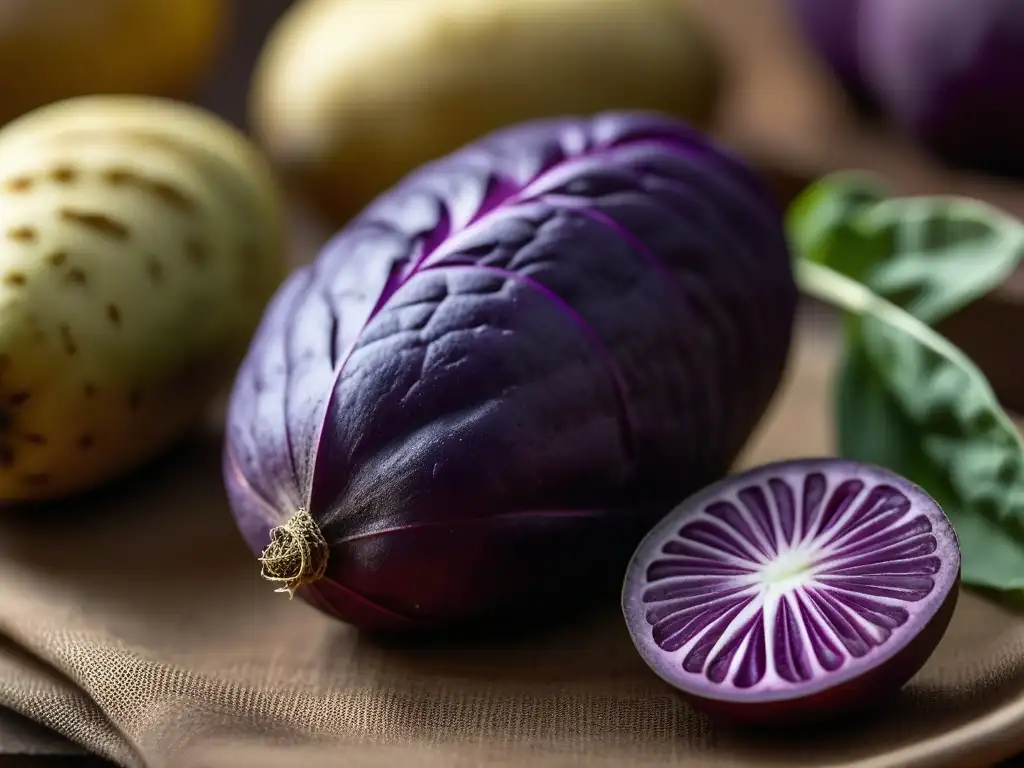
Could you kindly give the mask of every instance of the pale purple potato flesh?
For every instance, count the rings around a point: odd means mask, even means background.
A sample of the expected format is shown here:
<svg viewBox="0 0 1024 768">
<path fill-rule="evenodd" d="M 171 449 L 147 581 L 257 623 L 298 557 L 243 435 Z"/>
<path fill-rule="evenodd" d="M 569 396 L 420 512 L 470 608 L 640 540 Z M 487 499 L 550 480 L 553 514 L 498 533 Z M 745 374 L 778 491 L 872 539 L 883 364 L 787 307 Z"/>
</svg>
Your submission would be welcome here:
<svg viewBox="0 0 1024 768">
<path fill-rule="evenodd" d="M 623 611 L 636 649 L 656 673 L 703 708 L 737 720 L 766 721 L 815 716 L 856 708 L 905 684 L 928 659 L 948 625 L 958 594 L 960 558 L 956 536 L 945 514 L 922 489 L 887 470 L 837 459 L 806 459 L 768 465 L 719 482 L 693 496 L 664 518 L 641 543 L 629 568 L 622 595 Z"/>
</svg>

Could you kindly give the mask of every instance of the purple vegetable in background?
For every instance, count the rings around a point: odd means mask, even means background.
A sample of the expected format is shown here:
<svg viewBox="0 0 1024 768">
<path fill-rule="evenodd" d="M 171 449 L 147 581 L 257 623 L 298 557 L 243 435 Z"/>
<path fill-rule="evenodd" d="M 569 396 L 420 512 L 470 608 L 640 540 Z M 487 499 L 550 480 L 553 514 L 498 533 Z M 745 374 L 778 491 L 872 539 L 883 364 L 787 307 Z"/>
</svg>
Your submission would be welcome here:
<svg viewBox="0 0 1024 768">
<path fill-rule="evenodd" d="M 544 120 L 504 129 L 414 173 L 377 200 L 326 246 L 313 266 L 296 271 L 272 301 L 239 374 L 230 405 L 224 463 L 229 498 L 245 540 L 263 556 L 264 575 L 340 619 L 374 630 L 402 630 L 501 620 L 578 603 L 601 582 L 619 579 L 631 552 L 649 526 L 684 496 L 725 473 L 762 415 L 780 380 L 788 352 L 797 296 L 780 215 L 761 183 L 744 167 L 680 122 L 646 113 L 611 113 L 589 118 Z"/>
<path fill-rule="evenodd" d="M 1024 1 L 1014 0 L 789 0 L 795 19 L 811 44 L 855 97 L 873 102 L 914 138 L 948 161 L 989 171 L 1024 174 Z"/>
<path fill-rule="evenodd" d="M 887 112 L 912 135 L 950 161 L 995 172 L 1024 173 L 1024 0 L 866 0 L 860 27 L 861 64 L 877 98 Z"/>
</svg>

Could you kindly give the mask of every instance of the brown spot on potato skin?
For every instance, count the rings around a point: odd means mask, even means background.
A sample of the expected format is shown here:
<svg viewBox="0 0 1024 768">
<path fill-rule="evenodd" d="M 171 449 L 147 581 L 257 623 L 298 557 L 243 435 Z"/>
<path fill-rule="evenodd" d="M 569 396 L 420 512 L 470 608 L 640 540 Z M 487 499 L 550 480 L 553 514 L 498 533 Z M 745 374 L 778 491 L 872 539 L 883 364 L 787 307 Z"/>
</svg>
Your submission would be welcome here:
<svg viewBox="0 0 1024 768">
<path fill-rule="evenodd" d="M 19 391 L 13 393 L 8 396 L 8 403 L 12 406 L 18 407 L 30 399 L 32 393 L 25 391 Z"/>
<path fill-rule="evenodd" d="M 129 395 L 128 401 L 129 409 L 135 411 L 140 407 L 142 398 L 141 393 L 137 390 L 132 390 Z"/>
<path fill-rule="evenodd" d="M 58 166 L 51 171 L 50 176 L 56 183 L 67 184 L 74 183 L 78 177 L 78 171 L 74 168 L 70 166 Z"/>
<path fill-rule="evenodd" d="M 50 265 L 59 267 L 67 261 L 68 255 L 67 251 L 59 250 L 49 254 L 46 258 L 46 260 Z"/>
<path fill-rule="evenodd" d="M 49 474 L 45 473 L 31 473 L 20 476 L 23 484 L 36 487 L 45 485 L 49 482 L 50 478 Z"/>
<path fill-rule="evenodd" d="M 85 383 L 83 387 L 83 392 L 86 398 L 92 398 L 97 394 L 97 389 L 95 385 L 91 383 Z"/>
<path fill-rule="evenodd" d="M 190 214 L 195 212 L 198 208 L 195 202 L 183 191 L 171 184 L 163 181 L 146 178 L 126 169 L 111 169 L 103 173 L 104 180 L 113 186 L 129 186 L 147 193 L 157 198 L 164 203 L 183 213 Z"/>
<path fill-rule="evenodd" d="M 13 467 L 15 460 L 15 455 L 12 447 L 7 444 L 0 444 L 0 466 L 7 468 Z"/>
<path fill-rule="evenodd" d="M 48 444 L 48 441 L 45 435 L 34 433 L 28 433 L 23 436 L 25 441 L 33 444 L 43 446 Z"/>
<path fill-rule="evenodd" d="M 8 230 L 7 235 L 9 239 L 16 242 L 25 243 L 35 242 L 37 238 L 37 232 L 33 227 L 26 226 L 12 228 Z"/>
<path fill-rule="evenodd" d="M 79 285 L 85 285 L 87 282 L 87 275 L 80 267 L 74 267 L 67 271 L 67 280 L 72 283 Z"/>
<path fill-rule="evenodd" d="M 130 231 L 124 224 L 102 213 L 96 213 L 69 208 L 62 208 L 59 213 L 60 218 L 67 223 L 90 229 L 100 234 L 122 241 L 129 239 Z"/>
<path fill-rule="evenodd" d="M 95 437 L 91 434 L 83 434 L 78 438 L 77 443 L 78 447 L 82 450 L 88 450 L 95 444 Z"/>
<path fill-rule="evenodd" d="M 66 324 L 60 324 L 59 329 L 60 339 L 65 352 L 70 356 L 77 354 L 78 348 L 77 344 L 71 332 L 70 327 Z"/>
<path fill-rule="evenodd" d="M 190 214 L 195 213 L 198 209 L 197 204 L 185 193 L 176 187 L 167 183 L 157 181 L 153 181 L 148 184 L 148 188 L 155 195 L 168 204 L 182 212 Z"/>
<path fill-rule="evenodd" d="M 108 304 L 106 309 L 108 318 L 113 325 L 120 327 L 121 325 L 121 315 L 120 310 L 117 305 L 111 303 Z"/>
<path fill-rule="evenodd" d="M 27 278 L 25 274 L 21 272 L 14 271 L 6 274 L 3 279 L 3 284 L 10 286 L 24 286 L 27 282 Z"/>
<path fill-rule="evenodd" d="M 113 186 L 122 186 L 130 183 L 137 178 L 133 172 L 127 169 L 117 168 L 112 168 L 104 171 L 102 177 L 105 182 Z"/>
<path fill-rule="evenodd" d="M 8 180 L 5 185 L 5 190 L 11 193 L 19 194 L 24 193 L 30 190 L 34 183 L 34 181 L 31 177 L 25 176 L 20 176 Z"/>
</svg>

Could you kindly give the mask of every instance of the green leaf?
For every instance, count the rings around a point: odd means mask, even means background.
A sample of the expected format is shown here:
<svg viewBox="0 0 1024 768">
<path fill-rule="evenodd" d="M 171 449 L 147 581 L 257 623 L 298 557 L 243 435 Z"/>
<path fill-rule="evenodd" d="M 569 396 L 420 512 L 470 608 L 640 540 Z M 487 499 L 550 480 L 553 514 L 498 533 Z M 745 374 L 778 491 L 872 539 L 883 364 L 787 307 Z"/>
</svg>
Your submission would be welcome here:
<svg viewBox="0 0 1024 768">
<path fill-rule="evenodd" d="M 809 257 L 796 262 L 798 279 L 804 292 L 848 312 L 848 344 L 838 378 L 836 405 L 840 455 L 890 468 L 925 488 L 948 514 L 960 541 L 964 582 L 998 590 L 1024 589 L 1024 443 L 979 370 L 961 351 L 924 323 L 861 284 Z"/>
<path fill-rule="evenodd" d="M 886 198 L 882 188 L 871 176 L 850 173 L 829 176 L 811 185 L 792 202 L 787 213 L 788 231 L 796 252 L 801 257 L 829 267 L 863 283 L 872 269 L 892 251 L 891 246 L 885 239 L 873 243 L 861 220 L 865 214 Z"/>
<path fill-rule="evenodd" d="M 1024 589 L 1024 444 L 981 373 L 965 355 L 928 327 L 963 308 L 1004 281 L 1024 256 L 1024 224 L 980 201 L 947 197 L 886 199 L 881 187 L 865 175 L 841 174 L 819 181 L 796 200 L 789 210 L 789 230 L 800 259 L 796 265 L 804 291 L 847 311 L 847 344 L 836 380 L 837 447 L 840 455 L 890 468 L 925 488 L 946 510 L 960 538 L 965 582 L 1000 590 Z"/>
<path fill-rule="evenodd" d="M 800 256 L 829 267 L 863 283 L 873 291 L 932 326 L 1002 284 L 1024 257 L 1024 227 L 1019 220 L 983 202 L 965 198 L 933 196 L 886 199 L 879 185 L 869 177 L 856 174 L 836 174 L 814 184 L 795 201 L 789 211 L 789 230 Z"/>
<path fill-rule="evenodd" d="M 887 467 L 903 475 L 920 474 L 923 469 L 923 454 L 916 438 L 917 431 L 909 418 L 903 413 L 883 380 L 877 375 L 870 359 L 865 355 L 863 345 L 858 342 L 846 349 L 835 377 L 835 403 L 838 447 L 841 455 L 848 458 Z M 929 487 L 937 487 L 940 478 L 930 478 Z"/>
</svg>

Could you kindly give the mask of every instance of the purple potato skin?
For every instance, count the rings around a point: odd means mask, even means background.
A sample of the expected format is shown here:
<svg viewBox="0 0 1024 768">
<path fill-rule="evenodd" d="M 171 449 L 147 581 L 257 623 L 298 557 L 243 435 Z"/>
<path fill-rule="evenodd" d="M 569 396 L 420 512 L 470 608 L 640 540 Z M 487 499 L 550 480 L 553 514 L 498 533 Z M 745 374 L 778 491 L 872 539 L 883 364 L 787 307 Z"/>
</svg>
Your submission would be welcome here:
<svg viewBox="0 0 1024 768">
<path fill-rule="evenodd" d="M 1012 0 L 863 0 L 859 36 L 862 66 L 874 94 L 888 114 L 911 135 L 949 162 L 997 173 L 1017 175 L 1024 173 L 1024 2 Z"/>
<path fill-rule="evenodd" d="M 780 211 L 759 179 L 739 162 L 679 121 L 650 113 L 624 112 L 534 121 L 501 130 L 412 173 L 369 206 L 327 244 L 313 265 L 294 272 L 271 302 L 239 372 L 229 405 L 224 460 L 225 485 L 240 531 L 254 553 L 267 547 L 271 528 L 307 508 L 331 549 L 325 574 L 296 593 L 330 615 L 370 631 L 399 632 L 510 622 L 579 604 L 605 580 L 615 583 L 644 532 L 680 499 L 725 473 L 770 403 L 787 361 L 797 297 Z"/>
</svg>

